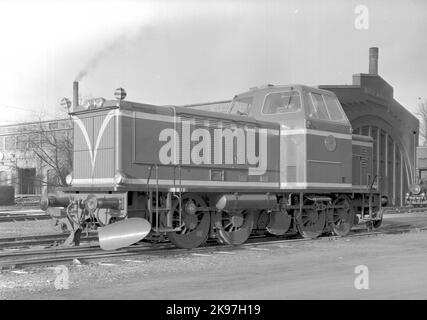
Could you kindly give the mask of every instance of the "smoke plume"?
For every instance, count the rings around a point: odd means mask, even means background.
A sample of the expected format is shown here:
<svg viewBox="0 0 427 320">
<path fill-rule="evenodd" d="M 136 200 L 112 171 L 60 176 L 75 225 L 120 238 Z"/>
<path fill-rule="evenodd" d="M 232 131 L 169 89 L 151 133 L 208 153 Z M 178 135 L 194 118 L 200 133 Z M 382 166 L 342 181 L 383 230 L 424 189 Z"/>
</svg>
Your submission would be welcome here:
<svg viewBox="0 0 427 320">
<path fill-rule="evenodd" d="M 75 78 L 75 81 L 80 81 L 87 76 L 88 73 L 96 68 L 99 63 L 107 56 L 113 51 L 125 42 L 127 41 L 125 36 L 119 36 L 109 44 L 106 46 L 93 56 L 79 72 Z"/>
</svg>

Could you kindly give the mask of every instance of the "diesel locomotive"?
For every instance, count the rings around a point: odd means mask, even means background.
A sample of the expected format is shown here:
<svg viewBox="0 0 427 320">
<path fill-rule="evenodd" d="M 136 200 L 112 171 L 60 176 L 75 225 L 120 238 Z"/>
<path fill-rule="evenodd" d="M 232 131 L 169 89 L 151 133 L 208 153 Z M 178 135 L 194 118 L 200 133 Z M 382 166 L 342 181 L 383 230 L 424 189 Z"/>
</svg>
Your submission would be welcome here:
<svg viewBox="0 0 427 320">
<path fill-rule="evenodd" d="M 416 174 L 415 183 L 409 186 L 409 190 L 405 196 L 405 205 L 412 207 L 427 207 L 427 152 L 427 146 L 421 146 L 416 148 Z"/>
<path fill-rule="evenodd" d="M 125 91 L 120 88 L 116 90 L 116 100 L 93 99 L 71 110 L 74 128 L 73 172 L 67 179 L 69 186 L 64 188 L 61 195 L 42 197 L 41 207 L 57 218 L 66 216 L 73 230 L 74 237 L 85 228 L 97 227 L 101 248 L 116 249 L 142 240 L 161 241 L 168 239 L 179 248 L 193 248 L 201 245 L 210 237 L 222 243 L 235 245 L 244 243 L 253 233 L 279 235 L 298 233 L 305 238 L 315 238 L 327 232 L 344 237 L 354 225 L 364 223 L 369 228 L 378 228 L 382 221 L 381 198 L 372 164 L 373 138 L 366 136 L 353 134 L 351 125 L 338 99 L 332 92 L 302 85 L 266 86 L 251 89 L 233 98 L 227 112 L 217 112 L 177 106 L 158 106 L 127 101 Z"/>
</svg>

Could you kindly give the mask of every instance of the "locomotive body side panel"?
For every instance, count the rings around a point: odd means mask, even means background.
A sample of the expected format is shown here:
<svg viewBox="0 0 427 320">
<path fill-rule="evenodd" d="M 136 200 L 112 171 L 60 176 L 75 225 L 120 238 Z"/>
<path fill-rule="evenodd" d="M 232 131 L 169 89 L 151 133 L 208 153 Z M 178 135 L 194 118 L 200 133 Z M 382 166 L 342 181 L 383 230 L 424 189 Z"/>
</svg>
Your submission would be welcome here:
<svg viewBox="0 0 427 320">
<path fill-rule="evenodd" d="M 280 181 L 281 181 L 280 185 L 282 189 L 304 188 L 306 179 L 306 134 L 299 132 L 294 132 L 284 129 L 286 130 L 281 130 L 280 141 Z"/>
<path fill-rule="evenodd" d="M 351 135 L 332 132 L 319 132 L 309 130 L 306 137 L 307 143 L 307 182 L 308 186 L 313 186 L 333 188 L 351 188 L 352 179 L 351 164 Z"/>
<path fill-rule="evenodd" d="M 176 188 L 180 186 L 187 189 L 192 188 L 214 189 L 221 190 L 225 188 L 260 190 L 259 188 L 277 189 L 279 185 L 279 136 L 278 124 L 260 124 L 245 117 L 236 117 L 224 118 L 212 117 L 213 113 L 197 112 L 188 112 L 184 109 L 172 107 L 167 108 L 161 107 L 156 110 L 138 107 L 134 109 L 121 110 L 120 115 L 123 128 L 122 143 L 124 147 L 122 159 L 123 166 L 122 170 L 126 177 L 126 183 L 143 186 L 148 184 L 169 188 Z"/>
<path fill-rule="evenodd" d="M 321 189 L 325 188 L 334 189 L 351 189 L 352 185 L 351 160 L 351 135 L 307 129 L 300 129 L 296 130 L 283 130 L 281 133 L 281 189 L 305 189 L 312 188 Z M 330 152 L 324 142 L 331 143 L 329 139 L 333 139 L 335 147 Z"/>
</svg>

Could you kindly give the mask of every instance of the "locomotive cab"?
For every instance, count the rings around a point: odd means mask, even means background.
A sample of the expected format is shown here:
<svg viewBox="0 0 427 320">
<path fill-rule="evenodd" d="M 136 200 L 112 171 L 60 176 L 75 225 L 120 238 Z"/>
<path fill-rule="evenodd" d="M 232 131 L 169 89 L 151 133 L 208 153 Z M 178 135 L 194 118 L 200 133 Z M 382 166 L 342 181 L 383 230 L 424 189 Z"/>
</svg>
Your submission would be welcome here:
<svg viewBox="0 0 427 320">
<path fill-rule="evenodd" d="M 337 97 L 332 92 L 302 85 L 280 86 L 267 85 L 267 86 L 253 88 L 249 91 L 235 96 L 228 111 L 229 114 L 241 115 L 251 117 L 261 121 L 279 122 L 289 129 L 295 129 L 308 128 L 347 133 L 351 132 L 351 126 L 341 106 Z"/>
<path fill-rule="evenodd" d="M 280 124 L 280 185 L 282 189 L 297 188 L 301 189 L 312 188 L 352 188 L 352 128 L 335 94 L 331 92 L 301 85 L 283 86 L 268 86 L 256 88 L 235 97 L 228 113 L 255 118 L 259 122 L 274 122 Z"/>
</svg>

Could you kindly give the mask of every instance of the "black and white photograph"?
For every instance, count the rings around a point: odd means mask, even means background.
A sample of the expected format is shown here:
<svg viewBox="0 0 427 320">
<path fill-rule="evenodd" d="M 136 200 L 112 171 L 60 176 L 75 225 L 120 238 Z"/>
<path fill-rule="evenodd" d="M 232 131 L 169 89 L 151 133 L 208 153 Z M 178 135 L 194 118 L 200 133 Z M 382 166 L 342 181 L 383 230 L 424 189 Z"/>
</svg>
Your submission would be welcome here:
<svg viewBox="0 0 427 320">
<path fill-rule="evenodd" d="M 426 0 L 377 0 L 255 0 L 251 1 L 137 0 L 0 0 L 0 300 L 116 300 L 163 301 L 153 312 L 163 319 L 258 317 L 272 313 L 267 301 L 300 300 L 427 300 L 427 6 Z"/>
</svg>

